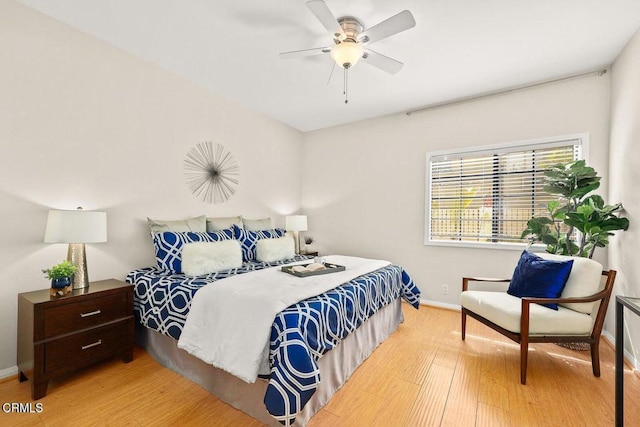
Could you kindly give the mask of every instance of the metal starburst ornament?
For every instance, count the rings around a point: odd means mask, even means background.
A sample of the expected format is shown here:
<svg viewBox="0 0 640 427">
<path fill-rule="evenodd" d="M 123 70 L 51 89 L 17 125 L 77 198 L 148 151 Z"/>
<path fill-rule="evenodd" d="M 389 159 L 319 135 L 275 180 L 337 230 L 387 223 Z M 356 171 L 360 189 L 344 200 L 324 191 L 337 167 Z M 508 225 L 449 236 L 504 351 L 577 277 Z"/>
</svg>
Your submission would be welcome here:
<svg viewBox="0 0 640 427">
<path fill-rule="evenodd" d="M 205 202 L 216 204 L 226 202 L 235 192 L 235 187 L 238 183 L 239 168 L 232 154 L 220 144 L 206 141 L 198 144 L 187 153 L 184 166 L 187 185 L 194 195 Z"/>
</svg>

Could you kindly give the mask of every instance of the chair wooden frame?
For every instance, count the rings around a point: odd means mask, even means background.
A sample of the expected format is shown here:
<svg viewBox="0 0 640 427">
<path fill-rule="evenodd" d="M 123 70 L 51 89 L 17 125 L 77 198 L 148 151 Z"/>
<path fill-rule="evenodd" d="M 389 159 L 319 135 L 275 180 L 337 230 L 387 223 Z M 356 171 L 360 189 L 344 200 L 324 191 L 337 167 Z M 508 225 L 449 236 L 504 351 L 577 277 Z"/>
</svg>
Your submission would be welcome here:
<svg viewBox="0 0 640 427">
<path fill-rule="evenodd" d="M 588 343 L 590 347 L 593 375 L 600 378 L 600 363 L 599 350 L 600 338 L 608 305 L 611 295 L 616 274 L 616 270 L 602 271 L 602 275 L 606 278 L 604 288 L 597 293 L 589 296 L 568 298 L 541 298 L 525 297 L 521 298 L 521 332 L 517 333 L 507 330 L 495 324 L 489 320 L 463 307 L 461 311 L 461 330 L 462 340 L 465 340 L 466 330 L 466 319 L 467 315 L 490 327 L 503 335 L 520 344 L 520 374 L 521 384 L 526 384 L 526 378 L 528 355 L 528 343 L 561 342 L 577 342 Z M 600 301 L 591 335 L 571 335 L 529 336 L 530 305 L 536 303 L 544 304 L 551 303 L 586 303 Z M 468 290 L 469 282 L 509 282 L 511 279 L 496 279 L 465 277 L 462 280 L 462 291 Z"/>
</svg>

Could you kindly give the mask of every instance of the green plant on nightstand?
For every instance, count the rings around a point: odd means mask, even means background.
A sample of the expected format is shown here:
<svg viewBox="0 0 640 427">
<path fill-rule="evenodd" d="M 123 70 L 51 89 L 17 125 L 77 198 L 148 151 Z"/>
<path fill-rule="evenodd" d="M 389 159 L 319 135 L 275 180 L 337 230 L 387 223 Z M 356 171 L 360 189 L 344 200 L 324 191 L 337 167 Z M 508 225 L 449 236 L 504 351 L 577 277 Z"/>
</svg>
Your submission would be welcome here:
<svg viewBox="0 0 640 427">
<path fill-rule="evenodd" d="M 43 269 L 42 272 L 45 273 L 45 277 L 51 280 L 51 284 L 52 288 L 63 288 L 67 286 L 71 283 L 71 279 L 77 268 L 76 266 L 67 260 L 65 260 L 58 264 L 48 269 Z"/>
</svg>

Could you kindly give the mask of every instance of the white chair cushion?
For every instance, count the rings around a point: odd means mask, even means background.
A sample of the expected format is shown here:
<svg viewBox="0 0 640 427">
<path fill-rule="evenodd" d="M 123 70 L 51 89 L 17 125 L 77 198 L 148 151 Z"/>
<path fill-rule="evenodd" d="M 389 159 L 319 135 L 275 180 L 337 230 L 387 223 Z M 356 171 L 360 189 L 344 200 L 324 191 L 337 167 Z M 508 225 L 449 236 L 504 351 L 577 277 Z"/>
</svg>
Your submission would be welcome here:
<svg viewBox="0 0 640 427">
<path fill-rule="evenodd" d="M 573 259 L 573 264 L 570 275 L 561 295 L 562 298 L 575 297 L 582 297 L 594 294 L 601 290 L 601 283 L 603 267 L 600 263 L 588 258 L 563 256 L 546 253 L 538 253 L 536 254 L 545 259 L 558 260 L 565 261 L 563 260 Z M 590 313 L 593 311 L 595 302 L 589 303 L 577 303 L 561 304 L 562 306 L 584 313 Z"/>
<path fill-rule="evenodd" d="M 511 332 L 520 333 L 521 299 L 503 292 L 471 291 L 464 291 L 461 295 L 461 302 L 462 306 Z M 545 336 L 560 335 L 589 335 L 593 327 L 593 318 L 589 315 L 560 306 L 557 311 L 537 304 L 530 304 L 530 311 L 529 335 L 541 335 Z"/>
</svg>

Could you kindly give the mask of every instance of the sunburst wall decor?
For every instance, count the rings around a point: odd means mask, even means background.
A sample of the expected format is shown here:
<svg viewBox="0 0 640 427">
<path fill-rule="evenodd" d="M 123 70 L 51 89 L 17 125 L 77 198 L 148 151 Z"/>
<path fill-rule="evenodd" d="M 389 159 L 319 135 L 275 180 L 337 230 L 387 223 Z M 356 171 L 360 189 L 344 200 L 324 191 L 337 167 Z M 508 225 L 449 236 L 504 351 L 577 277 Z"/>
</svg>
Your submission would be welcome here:
<svg viewBox="0 0 640 427">
<path fill-rule="evenodd" d="M 227 201 L 235 192 L 235 188 L 238 184 L 239 168 L 232 154 L 221 144 L 205 141 L 198 144 L 187 153 L 184 166 L 187 185 L 194 195 L 205 202 L 217 204 Z"/>
</svg>

